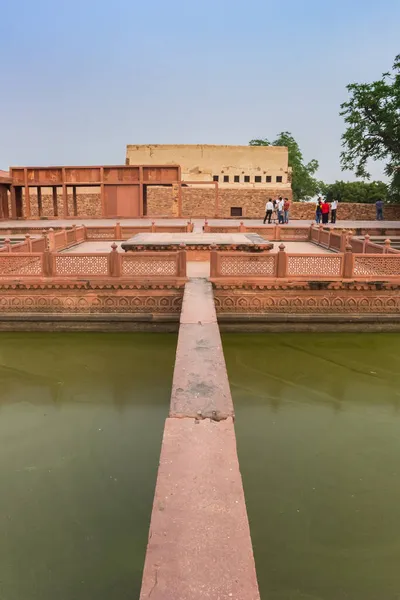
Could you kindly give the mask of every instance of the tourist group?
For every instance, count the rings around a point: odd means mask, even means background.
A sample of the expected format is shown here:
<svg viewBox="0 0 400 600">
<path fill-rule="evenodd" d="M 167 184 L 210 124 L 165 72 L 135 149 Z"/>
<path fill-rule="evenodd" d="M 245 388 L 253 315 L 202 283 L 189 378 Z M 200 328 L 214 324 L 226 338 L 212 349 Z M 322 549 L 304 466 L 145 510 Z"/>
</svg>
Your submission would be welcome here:
<svg viewBox="0 0 400 600">
<path fill-rule="evenodd" d="M 265 208 L 265 216 L 263 222 L 265 224 L 267 220 L 269 225 L 273 219 L 280 224 L 289 224 L 289 219 L 290 201 L 286 198 L 279 197 L 276 201 L 270 198 L 267 202 Z M 334 199 L 330 204 L 326 199 L 319 197 L 316 203 L 315 222 L 318 224 L 329 224 L 329 218 L 331 224 L 336 224 L 337 215 L 338 201 Z M 383 200 L 377 200 L 375 204 L 376 208 L 376 220 L 383 220 Z"/>
<path fill-rule="evenodd" d="M 278 224 L 289 224 L 289 217 L 290 201 L 286 198 L 280 197 L 276 200 L 269 199 L 266 204 L 265 211 L 265 215 L 263 223 L 265 224 L 267 220 L 270 225 L 274 214 L 274 219 L 278 221 Z"/>
</svg>

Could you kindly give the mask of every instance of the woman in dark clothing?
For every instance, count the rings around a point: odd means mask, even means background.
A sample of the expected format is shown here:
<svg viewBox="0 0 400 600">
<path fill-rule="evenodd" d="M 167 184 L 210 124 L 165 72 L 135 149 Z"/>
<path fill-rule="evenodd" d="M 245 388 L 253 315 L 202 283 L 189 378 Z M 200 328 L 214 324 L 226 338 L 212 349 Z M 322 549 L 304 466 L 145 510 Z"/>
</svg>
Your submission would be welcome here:
<svg viewBox="0 0 400 600">
<path fill-rule="evenodd" d="M 321 208 L 322 202 L 320 196 L 317 201 L 316 212 L 315 219 L 317 224 L 320 224 L 321 220 L 322 213 Z"/>
</svg>

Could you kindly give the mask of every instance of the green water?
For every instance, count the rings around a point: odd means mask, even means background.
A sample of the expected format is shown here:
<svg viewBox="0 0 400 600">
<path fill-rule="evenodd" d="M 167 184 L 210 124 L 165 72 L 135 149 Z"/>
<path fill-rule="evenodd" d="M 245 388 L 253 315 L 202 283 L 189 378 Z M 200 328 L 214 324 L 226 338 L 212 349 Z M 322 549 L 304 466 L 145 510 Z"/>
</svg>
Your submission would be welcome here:
<svg viewBox="0 0 400 600">
<path fill-rule="evenodd" d="M 0 600 L 84 600 L 137 599 L 139 593 L 164 421 L 168 410 L 177 336 L 157 334 L 2 334 L 0 341 Z"/>
<path fill-rule="evenodd" d="M 268 334 L 252 335 L 230 334 L 223 337 L 224 348 L 235 406 L 239 457 L 244 484 L 262 600 L 395 600 L 400 598 L 400 336 L 393 334 Z"/>
</svg>

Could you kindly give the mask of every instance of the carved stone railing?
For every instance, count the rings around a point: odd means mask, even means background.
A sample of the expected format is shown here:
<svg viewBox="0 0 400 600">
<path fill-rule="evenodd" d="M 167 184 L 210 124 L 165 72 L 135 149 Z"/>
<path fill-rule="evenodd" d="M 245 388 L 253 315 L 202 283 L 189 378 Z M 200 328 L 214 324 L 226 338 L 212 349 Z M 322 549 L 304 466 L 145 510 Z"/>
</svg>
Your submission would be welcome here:
<svg viewBox="0 0 400 600">
<path fill-rule="evenodd" d="M 0 254 L 0 277 L 2 278 L 9 277 L 7 278 L 19 277 L 40 277 L 44 275 L 43 264 L 43 253 L 21 253 L 4 253 Z"/>
<path fill-rule="evenodd" d="M 248 276 L 274 277 L 276 274 L 276 255 L 267 253 L 256 254 L 251 252 L 241 252 L 211 251 L 211 277 L 238 277 Z"/>
<path fill-rule="evenodd" d="M 318 226 L 312 225 L 310 232 L 310 241 L 320 246 L 335 252 L 344 252 L 347 245 L 351 246 L 352 252 L 356 253 L 383 254 L 400 254 L 400 251 L 391 247 L 390 239 L 386 239 L 384 244 L 379 244 L 370 240 L 370 236 L 367 232 L 364 237 L 354 236 L 352 230 L 347 230 L 339 231 L 333 228 L 327 228 L 322 225 Z"/>
<path fill-rule="evenodd" d="M 372 254 L 353 255 L 353 267 L 352 272 L 354 277 L 367 277 L 382 278 L 395 277 L 400 278 L 400 253 L 398 254 L 387 254 L 379 256 Z"/>
<path fill-rule="evenodd" d="M 285 277 L 305 277 L 326 278 L 339 277 L 343 276 L 344 254 L 287 254 L 286 267 Z"/>
<path fill-rule="evenodd" d="M 282 240 L 289 241 L 308 241 L 310 238 L 310 227 L 306 226 L 306 227 L 287 225 L 258 225 L 254 226 L 250 225 L 246 225 L 242 222 L 238 225 L 210 225 L 206 219 L 203 229 L 204 233 L 255 233 L 271 241 L 278 241 Z"/>
<path fill-rule="evenodd" d="M 142 233 L 187 233 L 192 232 L 194 227 L 193 223 L 189 221 L 185 224 L 179 225 L 157 225 L 153 221 L 151 225 L 122 225 L 118 222 L 113 226 L 89 226 L 85 227 L 86 231 L 86 240 L 89 241 L 106 240 L 111 241 L 115 240 L 117 241 L 126 240 L 137 234 Z"/>
<path fill-rule="evenodd" d="M 291 281 L 302 280 L 316 281 L 356 279 L 373 277 L 382 279 L 393 278 L 400 278 L 400 254 L 394 254 L 386 253 L 380 256 L 365 254 L 353 254 L 349 244 L 344 252 L 318 254 L 314 253 L 287 253 L 282 242 L 276 255 L 266 252 L 257 254 L 249 252 L 240 253 L 212 250 L 211 255 L 211 263 L 210 274 L 212 282 L 227 282 L 231 285 L 255 278 L 274 279 L 280 279 L 284 278 Z"/>
<path fill-rule="evenodd" d="M 186 278 L 186 250 L 166 252 L 140 252 L 129 254 L 122 254 L 117 251 L 117 246 L 114 242 L 110 253 L 60 253 L 47 250 L 41 253 L 0 253 L 0 277 L 17 279 L 29 277 L 60 278 L 64 280 L 73 280 L 85 278 L 94 279 L 120 278 L 126 280 L 139 280 L 182 279 Z"/>
</svg>

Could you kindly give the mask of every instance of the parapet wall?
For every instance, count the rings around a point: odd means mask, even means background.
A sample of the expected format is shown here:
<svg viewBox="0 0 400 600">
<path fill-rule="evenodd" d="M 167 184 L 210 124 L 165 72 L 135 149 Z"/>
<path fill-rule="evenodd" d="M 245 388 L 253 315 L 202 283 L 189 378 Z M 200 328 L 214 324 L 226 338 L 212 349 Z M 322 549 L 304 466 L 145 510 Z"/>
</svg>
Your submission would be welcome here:
<svg viewBox="0 0 400 600">
<path fill-rule="evenodd" d="M 181 193 L 182 203 L 182 217 L 189 218 L 212 218 L 216 217 L 225 218 L 231 217 L 231 208 L 242 208 L 242 218 L 263 219 L 265 212 L 265 203 L 270 198 L 276 198 L 281 195 L 292 199 L 291 189 L 278 189 L 274 188 L 261 190 L 247 189 L 218 189 L 218 205 L 216 209 L 216 198 L 215 187 L 206 187 L 182 187 Z M 147 191 L 147 217 L 164 217 L 175 218 L 179 217 L 179 190 L 176 186 L 148 186 Z M 92 191 L 87 187 L 84 192 L 77 193 L 77 217 L 102 218 L 100 191 Z M 340 203 L 338 209 L 337 216 L 338 220 L 375 220 L 376 216 L 375 206 L 371 204 L 351 203 Z M 290 212 L 290 220 L 313 220 L 315 216 L 315 203 L 292 202 Z M 54 218 L 52 194 L 42 194 L 42 216 L 49 218 Z M 400 205 L 393 205 L 384 207 L 384 220 L 400 220 Z M 35 193 L 31 191 L 31 218 L 38 218 L 38 207 Z M 70 218 L 74 216 L 73 195 L 68 193 L 68 210 Z M 58 200 L 59 212 L 58 216 L 62 218 L 62 201 L 61 196 Z"/>
<path fill-rule="evenodd" d="M 242 218 L 263 219 L 265 214 L 265 204 L 269 198 L 287 197 L 292 201 L 292 189 L 273 188 L 260 190 L 248 189 L 218 189 L 218 207 L 216 212 L 215 206 L 216 202 L 215 189 L 210 187 L 182 187 L 182 216 L 189 218 L 213 218 L 217 216 L 221 218 L 231 218 L 231 208 L 242 208 Z M 178 204 L 177 191 L 167 187 L 148 187 L 147 198 L 148 217 L 178 217 Z M 346 203 L 340 203 L 338 209 L 337 216 L 338 220 L 376 220 L 375 204 Z M 302 202 L 292 202 L 289 217 L 293 220 L 313 220 L 315 216 L 315 204 Z M 400 219 L 400 205 L 385 206 L 384 213 L 385 220 L 395 220 Z"/>
</svg>

